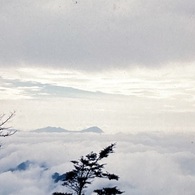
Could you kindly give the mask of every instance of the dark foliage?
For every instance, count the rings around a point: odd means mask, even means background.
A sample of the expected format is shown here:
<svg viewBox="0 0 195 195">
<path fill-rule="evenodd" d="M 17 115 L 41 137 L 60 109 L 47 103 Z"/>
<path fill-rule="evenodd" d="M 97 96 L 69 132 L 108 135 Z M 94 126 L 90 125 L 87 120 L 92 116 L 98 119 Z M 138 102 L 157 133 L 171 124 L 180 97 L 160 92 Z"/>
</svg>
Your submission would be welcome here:
<svg viewBox="0 0 195 195">
<path fill-rule="evenodd" d="M 113 187 L 111 188 L 106 188 L 94 190 L 94 192 L 98 194 L 99 195 L 112 195 L 120 194 L 124 193 L 122 192 L 121 191 L 116 188 L 118 187 Z"/>
<path fill-rule="evenodd" d="M 104 170 L 105 164 L 101 164 L 101 160 L 108 157 L 110 153 L 114 153 L 113 149 L 115 145 L 116 144 L 112 144 L 107 147 L 102 150 L 101 150 L 99 154 L 92 152 L 88 154 L 84 157 L 83 156 L 77 161 L 71 161 L 73 164 L 74 168 L 72 171 L 65 173 L 66 176 L 63 181 L 62 185 L 67 187 L 73 191 L 77 195 L 83 195 L 84 193 L 84 189 L 85 189 L 93 182 L 95 178 L 105 178 L 111 180 L 118 180 L 119 178 L 117 175 L 108 173 L 108 172 Z M 121 193 L 122 194 L 124 192 L 121 192 L 115 187 L 111 188 L 105 188 L 101 190 L 96 191 L 97 193 L 101 193 L 108 194 L 111 192 L 113 192 L 109 194 L 117 194 Z"/>
</svg>

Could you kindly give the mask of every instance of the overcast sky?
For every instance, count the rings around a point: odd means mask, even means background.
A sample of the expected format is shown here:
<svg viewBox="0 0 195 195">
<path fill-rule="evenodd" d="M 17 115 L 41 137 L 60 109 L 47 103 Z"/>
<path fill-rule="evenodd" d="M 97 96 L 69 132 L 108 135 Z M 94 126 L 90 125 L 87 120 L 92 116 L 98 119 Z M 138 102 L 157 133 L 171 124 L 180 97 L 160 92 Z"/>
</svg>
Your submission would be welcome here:
<svg viewBox="0 0 195 195">
<path fill-rule="evenodd" d="M 109 132 L 143 130 L 164 130 L 168 131 L 177 130 L 184 131 L 193 130 L 195 124 L 194 120 L 195 73 L 195 0 L 147 0 L 115 0 L 109 1 L 97 0 L 41 0 L 37 1 L 31 0 L 20 0 L 16 1 L 0 0 L 0 101 L 2 114 L 16 109 L 17 114 L 12 124 L 15 128 L 26 129 L 37 128 L 41 126 L 53 125 L 71 129 L 78 129 L 93 125 L 99 126 Z"/>
</svg>

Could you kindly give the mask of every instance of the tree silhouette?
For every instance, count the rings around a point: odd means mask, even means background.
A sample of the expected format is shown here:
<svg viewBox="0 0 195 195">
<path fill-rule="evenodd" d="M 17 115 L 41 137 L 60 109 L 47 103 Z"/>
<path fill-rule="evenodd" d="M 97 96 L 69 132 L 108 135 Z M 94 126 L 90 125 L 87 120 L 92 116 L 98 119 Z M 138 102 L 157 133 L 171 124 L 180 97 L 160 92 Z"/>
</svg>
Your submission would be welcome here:
<svg viewBox="0 0 195 195">
<path fill-rule="evenodd" d="M 0 137 L 4 137 L 12 135 L 17 131 L 15 130 L 10 130 L 10 127 L 5 127 L 5 123 L 6 124 L 14 117 L 15 113 L 15 110 L 13 113 L 12 111 L 8 117 L 7 118 L 5 114 L 0 115 Z"/>
<path fill-rule="evenodd" d="M 77 161 L 70 161 L 73 163 L 74 167 L 72 171 L 65 173 L 65 178 L 61 181 L 63 181 L 62 185 L 67 187 L 73 191 L 75 195 L 84 195 L 84 190 L 93 182 L 95 178 L 105 178 L 109 180 L 118 180 L 119 178 L 118 176 L 114 174 L 110 174 L 110 173 L 104 170 L 105 164 L 101 164 L 101 160 L 108 157 L 109 155 L 110 154 L 114 152 L 113 149 L 115 145 L 116 144 L 112 144 L 100 151 L 99 154 L 92 152 L 88 154 L 84 157 L 83 156 Z M 99 189 L 94 190 L 94 192 L 100 195 L 111 195 L 120 194 L 124 193 L 122 192 L 115 187 L 111 187 L 107 188 Z M 55 195 L 71 195 L 67 193 L 58 193 L 56 192 L 52 194 Z"/>
<path fill-rule="evenodd" d="M 116 186 L 111 188 L 106 188 L 94 190 L 94 192 L 95 192 L 99 195 L 113 195 L 120 194 L 124 193 L 122 192 L 119 190 L 118 190 Z"/>
</svg>

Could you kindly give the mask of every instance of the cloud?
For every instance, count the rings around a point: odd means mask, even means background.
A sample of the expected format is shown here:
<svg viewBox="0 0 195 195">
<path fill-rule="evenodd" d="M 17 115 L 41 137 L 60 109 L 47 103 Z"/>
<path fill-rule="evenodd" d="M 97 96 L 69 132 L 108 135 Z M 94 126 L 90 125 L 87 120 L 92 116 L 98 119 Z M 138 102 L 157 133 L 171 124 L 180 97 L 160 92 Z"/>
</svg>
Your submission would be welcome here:
<svg viewBox="0 0 195 195">
<path fill-rule="evenodd" d="M 70 129 L 81 129 L 87 127 L 96 125 L 109 132 L 117 132 L 122 130 L 123 132 L 136 131 L 150 131 L 154 130 L 173 131 L 177 130 L 180 131 L 189 131 L 193 130 L 194 122 L 194 97 L 195 93 L 194 86 L 195 86 L 194 79 L 195 70 L 193 64 L 183 65 L 172 64 L 168 66 L 158 69 L 136 68 L 124 71 L 106 71 L 104 74 L 100 73 L 63 70 L 48 68 L 21 68 L 9 69 L 5 67 L 1 69 L 2 74 L 0 80 L 1 84 L 0 91 L 0 100 L 2 112 L 7 113 L 15 109 L 17 113 L 12 125 L 14 128 L 26 130 L 40 128 L 46 126 L 58 126 Z"/>
<path fill-rule="evenodd" d="M 177 66 L 176 64 L 158 69 L 136 68 L 126 71 L 108 71 L 103 74 L 99 73 L 85 73 L 77 71 L 56 70 L 40 68 L 32 68 L 10 69 L 2 68 L 0 95 L 2 112 L 7 113 L 15 109 L 17 113 L 11 125 L 15 128 L 20 129 L 40 128 L 46 126 L 58 126 L 70 129 L 81 129 L 87 127 L 96 125 L 110 132 L 117 132 L 122 130 L 123 132 L 136 131 L 156 130 L 175 131 L 175 130 L 182 131 L 184 130 L 189 131 L 193 130 L 194 122 L 194 99 L 195 89 L 194 76 L 195 70 L 193 64 L 186 66 Z"/>
<path fill-rule="evenodd" d="M 0 47 L 1 55 L 0 66 L 40 66 L 47 67 L 84 70 L 89 71 L 131 67 L 135 65 L 143 65 L 147 67 L 154 67 L 165 64 L 172 63 L 182 63 L 194 62 L 194 52 L 195 50 L 193 38 L 195 35 L 193 6 L 195 2 L 191 0 L 185 1 L 157 1 L 151 0 L 146 2 L 142 0 L 136 1 L 116 1 L 108 2 L 102 1 L 92 2 L 88 0 L 75 2 L 71 0 L 65 2 L 60 0 L 54 1 L 25 1 L 21 0 L 16 2 L 12 2 L 2 1 L 1 14 Z"/>
<path fill-rule="evenodd" d="M 182 99 L 193 101 L 194 89 L 194 80 L 193 76 L 195 72 L 194 65 L 190 64 L 186 65 L 182 64 L 170 64 L 170 66 L 166 66 L 158 69 L 139 68 L 137 67 L 130 70 L 105 71 L 104 73 L 86 73 L 78 71 L 62 70 L 54 70 L 51 68 L 46 69 L 44 68 L 18 68 L 14 70 L 2 68 L 2 75 L 0 79 L 2 91 L 12 88 L 25 91 L 28 93 L 32 90 L 31 94 L 35 95 L 42 92 L 53 96 L 56 91 L 56 97 L 60 96 L 59 92 L 62 94 L 65 89 L 72 88 L 77 89 L 79 95 L 79 90 L 90 92 L 94 94 L 98 92 L 115 95 L 122 95 L 139 97 L 143 98 L 168 99 L 179 97 Z"/>
<path fill-rule="evenodd" d="M 0 94 L 2 94 L 0 99 L 5 100 L 3 99 L 8 99 L 12 100 L 17 99 L 34 99 L 55 98 L 91 98 L 105 96 L 109 96 L 110 95 L 102 92 L 79 89 L 72 87 L 71 88 L 71 83 L 75 83 L 75 86 L 77 86 L 76 84 L 89 81 L 90 80 L 79 78 L 75 79 L 76 75 L 71 76 L 70 80 L 69 81 L 68 77 L 66 81 L 58 75 L 56 79 L 55 75 L 57 74 L 50 72 L 49 71 L 47 76 L 45 73 L 39 74 L 43 76 L 38 77 L 33 75 L 34 74 L 27 74 L 26 76 L 25 72 L 22 77 L 17 75 L 15 75 L 11 79 L 10 75 L 2 77 L 0 77 L 0 83 L 1 81 L 2 85 L 0 88 Z"/>
<path fill-rule="evenodd" d="M 183 193 L 191 195 L 194 193 L 195 176 L 194 167 L 195 157 L 193 133 L 187 133 L 183 134 L 175 133 L 159 133 L 119 134 L 105 134 L 103 135 L 83 134 L 44 133 L 37 136 L 37 133 L 19 132 L 11 137 L 4 138 L 3 148 L 1 149 L 0 174 L 0 190 L 1 194 L 7 194 L 22 195 L 27 193 L 37 195 L 51 194 L 54 191 L 63 191 L 63 187 L 57 185 L 53 183 L 51 178 L 52 174 L 56 172 L 63 173 L 72 169 L 71 160 L 76 160 L 82 155 L 88 154 L 92 151 L 97 152 L 111 143 L 117 142 L 115 153 L 110 155 L 106 160 L 106 169 L 120 176 L 119 182 L 115 183 L 120 189 L 125 191 L 125 194 L 131 194 L 135 195 L 140 194 L 152 195 L 159 194 L 178 194 Z M 33 166 L 29 166 L 25 171 L 7 171 L 11 168 L 17 167 L 20 163 L 28 161 L 34 162 Z M 102 181 L 95 181 L 90 189 L 103 185 Z M 42 164 L 48 167 L 46 169 L 41 168 Z M 104 185 L 109 183 L 104 182 Z"/>
</svg>

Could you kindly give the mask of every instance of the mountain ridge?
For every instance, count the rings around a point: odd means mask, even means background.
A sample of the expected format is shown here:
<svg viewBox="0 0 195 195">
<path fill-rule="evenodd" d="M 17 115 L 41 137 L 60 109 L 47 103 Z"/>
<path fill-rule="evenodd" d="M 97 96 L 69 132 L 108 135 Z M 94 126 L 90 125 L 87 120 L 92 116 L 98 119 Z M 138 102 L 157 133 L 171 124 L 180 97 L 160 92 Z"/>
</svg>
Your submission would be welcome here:
<svg viewBox="0 0 195 195">
<path fill-rule="evenodd" d="M 57 127 L 48 126 L 46 127 L 40 128 L 33 130 L 30 131 L 32 132 L 43 133 L 47 133 L 45 132 L 50 133 L 103 133 L 103 130 L 96 126 L 94 126 L 80 130 L 77 131 L 64 129 L 65 128 Z"/>
</svg>

